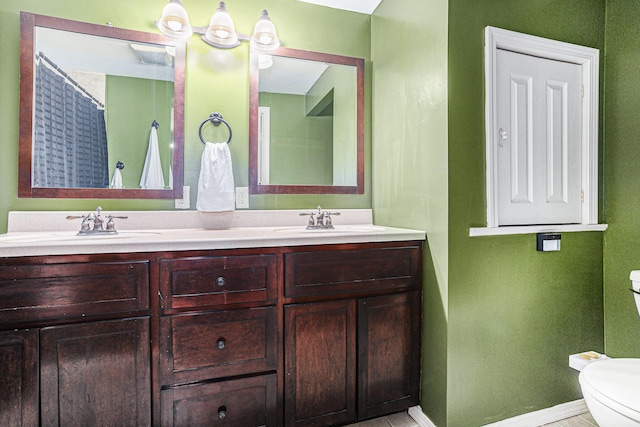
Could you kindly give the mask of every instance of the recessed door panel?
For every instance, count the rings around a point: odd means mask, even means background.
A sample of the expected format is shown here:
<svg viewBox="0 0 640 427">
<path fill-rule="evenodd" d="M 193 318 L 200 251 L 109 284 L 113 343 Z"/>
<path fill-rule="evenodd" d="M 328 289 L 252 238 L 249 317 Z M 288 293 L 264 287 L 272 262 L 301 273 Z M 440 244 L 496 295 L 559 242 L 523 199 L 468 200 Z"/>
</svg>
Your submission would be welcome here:
<svg viewBox="0 0 640 427">
<path fill-rule="evenodd" d="M 581 222 L 581 116 L 582 82 L 581 67 L 576 64 L 536 57 L 498 49 L 497 58 L 498 125 L 501 138 L 497 148 L 498 172 L 499 225 L 515 225 Z"/>
</svg>

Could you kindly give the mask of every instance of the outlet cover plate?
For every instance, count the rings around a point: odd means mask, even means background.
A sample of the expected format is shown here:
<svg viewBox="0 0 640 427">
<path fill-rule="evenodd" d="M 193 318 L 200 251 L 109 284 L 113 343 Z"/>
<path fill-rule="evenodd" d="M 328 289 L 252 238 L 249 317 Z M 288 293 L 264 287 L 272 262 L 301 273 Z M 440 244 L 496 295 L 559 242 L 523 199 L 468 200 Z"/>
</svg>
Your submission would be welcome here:
<svg viewBox="0 0 640 427">
<path fill-rule="evenodd" d="M 188 186 L 183 186 L 183 198 L 181 199 L 175 199 L 175 208 L 178 209 L 189 209 L 190 207 L 190 187 Z"/>
<path fill-rule="evenodd" d="M 235 187 L 236 194 L 235 203 L 237 209 L 249 209 L 249 196 L 248 187 Z"/>
</svg>

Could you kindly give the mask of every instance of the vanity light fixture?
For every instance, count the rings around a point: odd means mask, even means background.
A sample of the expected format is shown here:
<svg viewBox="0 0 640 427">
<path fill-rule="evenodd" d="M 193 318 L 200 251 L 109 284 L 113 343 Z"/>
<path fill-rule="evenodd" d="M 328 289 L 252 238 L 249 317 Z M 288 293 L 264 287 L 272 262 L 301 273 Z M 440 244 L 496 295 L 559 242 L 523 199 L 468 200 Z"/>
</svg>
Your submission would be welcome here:
<svg viewBox="0 0 640 427">
<path fill-rule="evenodd" d="M 161 20 L 155 24 L 162 33 L 168 36 L 182 39 L 186 39 L 192 36 L 193 32 L 189 22 L 189 17 L 180 0 L 171 0 L 163 9 Z"/>
<path fill-rule="evenodd" d="M 237 33 L 232 19 L 226 8 L 226 3 L 221 1 L 216 11 L 212 16 L 208 27 L 192 27 L 189 23 L 188 15 L 181 0 L 172 0 L 164 7 L 161 19 L 156 22 L 156 26 L 163 34 L 180 39 L 187 39 L 194 33 L 200 34 L 203 41 L 216 48 L 229 49 L 239 46 L 241 41 L 249 41 L 252 48 L 264 51 L 276 50 L 280 45 L 276 30 L 268 15 L 267 10 L 263 10 L 260 18 L 255 26 L 253 35 L 250 37 L 241 33 Z"/>
</svg>

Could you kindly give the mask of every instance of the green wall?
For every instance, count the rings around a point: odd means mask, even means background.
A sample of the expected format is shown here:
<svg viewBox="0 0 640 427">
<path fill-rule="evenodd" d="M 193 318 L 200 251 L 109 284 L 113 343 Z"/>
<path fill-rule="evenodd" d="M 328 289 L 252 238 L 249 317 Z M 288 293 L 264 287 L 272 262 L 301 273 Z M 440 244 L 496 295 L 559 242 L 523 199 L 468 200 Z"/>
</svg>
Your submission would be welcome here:
<svg viewBox="0 0 640 427">
<path fill-rule="evenodd" d="M 639 189 L 640 174 L 638 164 L 640 157 L 640 122 L 637 117 L 640 106 L 640 32 L 637 27 L 640 14 L 640 3 L 634 0 L 608 0 L 606 24 L 606 90 L 605 101 L 606 105 L 605 126 L 606 141 L 604 161 L 605 187 L 605 215 L 610 227 L 605 234 L 604 249 L 604 292 L 605 348 L 608 355 L 618 357 L 640 357 L 640 320 L 631 294 L 629 278 L 630 271 L 640 269 L 640 195 Z"/>
<path fill-rule="evenodd" d="M 261 92 L 259 96 L 259 106 L 270 107 L 270 177 L 269 185 L 283 184 L 332 185 L 333 181 L 333 116 L 307 116 L 306 111 L 306 96 L 286 94 Z"/>
<path fill-rule="evenodd" d="M 447 133 L 447 72 L 448 4 L 446 0 L 384 0 L 376 10 L 372 20 L 373 106 L 373 197 L 374 221 L 379 224 L 426 230 L 427 237 L 424 261 L 421 403 L 422 408 L 436 425 L 445 427 L 447 408 L 447 319 L 449 307 L 448 297 L 448 230 L 448 170 L 453 167 L 448 164 L 447 153 L 452 140 Z"/>
<path fill-rule="evenodd" d="M 333 118 L 332 123 L 333 137 L 332 173 L 331 181 L 335 185 L 353 186 L 357 185 L 357 174 L 353 166 L 357 163 L 357 151 L 352 142 L 357 139 L 357 79 L 355 67 L 331 63 L 307 94 L 307 111 L 313 111 L 313 105 L 318 109 L 320 99 L 326 101 L 329 97 L 332 101 L 332 110 Z"/>
<path fill-rule="evenodd" d="M 76 0 L 23 0 L 19 2 L 0 1 L 0 73 L 3 77 L 0 81 L 0 129 L 0 179 L 3 185 L 0 191 L 0 233 L 6 231 L 7 212 L 14 210 L 93 210 L 99 204 L 106 210 L 165 210 L 174 208 L 173 200 L 135 200 L 17 199 L 17 161 L 19 74 L 19 14 L 20 10 L 99 24 L 110 22 L 117 27 L 153 32 L 157 32 L 152 22 L 160 17 L 164 1 L 141 0 L 134 3 L 127 0 L 82 3 Z M 366 156 L 365 195 L 250 195 L 251 209 L 268 209 L 309 208 L 319 204 L 328 208 L 367 208 L 371 207 L 370 128 L 370 16 L 328 8 L 290 0 L 271 0 L 267 3 L 257 0 L 244 0 L 229 3 L 228 8 L 239 32 L 250 33 L 262 10 L 266 5 L 284 46 L 364 58 L 366 62 L 365 86 L 367 94 L 365 98 L 365 148 Z M 185 183 L 191 187 L 192 209 L 195 205 L 200 159 L 203 147 L 198 137 L 198 126 L 214 111 L 220 111 L 232 127 L 234 135 L 231 147 L 236 186 L 248 186 L 248 61 L 249 53 L 248 42 L 233 50 L 220 50 L 209 47 L 195 35 L 187 42 L 187 59 L 185 105 Z M 185 5 L 195 26 L 206 26 L 217 5 L 207 0 L 189 0 Z"/>
<path fill-rule="evenodd" d="M 558 253 L 540 253 L 535 250 L 535 235 L 469 238 L 469 226 L 486 226 L 484 116 L 484 28 L 488 25 L 596 48 L 604 50 L 604 0 L 579 0 L 568 2 L 541 0 L 522 0 L 506 2 L 502 0 L 449 0 L 449 197 L 449 260 L 448 409 L 448 426 L 480 425 L 581 398 L 576 373 L 568 368 L 568 355 L 590 349 L 603 352 L 602 275 L 602 234 L 598 232 L 563 233 L 562 251 Z"/>
<path fill-rule="evenodd" d="M 377 222 L 426 228 L 430 246 L 425 263 L 425 296 L 421 407 L 437 426 L 478 426 L 581 398 L 576 372 L 568 367 L 568 355 L 589 349 L 603 352 L 603 238 L 600 232 L 564 233 L 561 253 L 540 253 L 535 250 L 535 235 L 469 238 L 469 227 L 486 226 L 484 115 L 484 28 L 489 25 L 604 50 L 605 0 L 579 0 L 568 2 L 541 0 L 437 0 L 421 2 L 383 0 L 372 21 L 374 172 L 374 215 Z M 445 100 L 439 96 L 444 87 Z M 444 131 L 438 120 L 444 120 Z M 447 238 L 440 236 L 444 228 Z"/>
</svg>

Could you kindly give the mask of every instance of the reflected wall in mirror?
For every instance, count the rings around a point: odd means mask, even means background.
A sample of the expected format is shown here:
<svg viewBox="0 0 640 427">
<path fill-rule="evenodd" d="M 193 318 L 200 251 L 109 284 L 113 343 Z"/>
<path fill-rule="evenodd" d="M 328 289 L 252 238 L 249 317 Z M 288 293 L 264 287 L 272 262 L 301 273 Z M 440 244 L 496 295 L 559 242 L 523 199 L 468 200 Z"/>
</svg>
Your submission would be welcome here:
<svg viewBox="0 0 640 427">
<path fill-rule="evenodd" d="M 19 197 L 96 198 L 181 198 L 183 181 L 183 124 L 185 44 L 156 34 L 80 22 L 21 12 L 21 59 L 19 161 Z"/>
<path fill-rule="evenodd" d="M 252 193 L 317 194 L 364 194 L 364 59 L 285 48 L 281 48 L 268 55 L 252 51 L 251 55 L 250 100 L 250 142 L 249 159 L 250 189 Z"/>
</svg>

